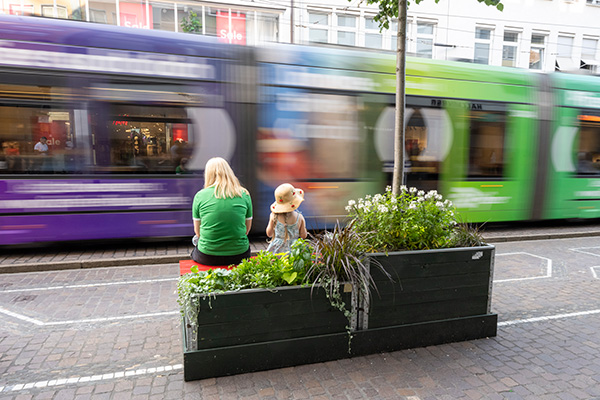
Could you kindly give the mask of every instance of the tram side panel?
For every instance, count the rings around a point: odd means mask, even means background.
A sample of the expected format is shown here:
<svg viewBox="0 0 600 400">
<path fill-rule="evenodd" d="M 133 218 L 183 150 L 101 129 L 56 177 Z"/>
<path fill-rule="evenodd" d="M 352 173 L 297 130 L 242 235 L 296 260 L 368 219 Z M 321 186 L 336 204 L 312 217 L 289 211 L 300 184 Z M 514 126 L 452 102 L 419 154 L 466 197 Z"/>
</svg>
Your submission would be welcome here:
<svg viewBox="0 0 600 400">
<path fill-rule="evenodd" d="M 579 218 L 600 218 L 600 81 L 599 77 L 562 74 L 551 75 L 551 82 L 556 103 L 554 109 L 554 121 L 551 128 L 550 156 L 548 188 L 546 194 L 547 208 L 543 218 L 552 219 Z"/>
</svg>

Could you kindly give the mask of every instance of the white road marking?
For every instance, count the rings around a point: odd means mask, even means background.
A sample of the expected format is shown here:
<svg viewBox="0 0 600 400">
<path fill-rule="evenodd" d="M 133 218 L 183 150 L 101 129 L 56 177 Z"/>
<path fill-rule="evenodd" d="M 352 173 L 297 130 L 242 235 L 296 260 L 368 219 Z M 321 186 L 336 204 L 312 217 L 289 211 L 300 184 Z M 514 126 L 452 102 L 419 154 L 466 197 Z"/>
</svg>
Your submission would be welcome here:
<svg viewBox="0 0 600 400">
<path fill-rule="evenodd" d="M 595 309 L 597 310 L 592 310 L 570 313 L 530 318 L 518 320 L 507 321 L 499 322 L 497 326 L 499 327 L 516 325 L 526 323 L 555 320 L 575 317 L 592 315 L 596 314 L 600 314 L 600 309 Z"/>
<path fill-rule="evenodd" d="M 587 251 L 584 250 L 591 249 L 599 249 L 600 251 L 600 247 L 596 246 L 597 247 L 585 247 L 568 249 L 571 251 L 578 252 L 591 255 L 598 257 L 600 257 L 600 253 L 595 253 Z"/>
<path fill-rule="evenodd" d="M 516 278 L 497 280 L 492 281 L 496 283 L 506 282 L 523 281 L 527 280 L 540 279 L 552 277 L 552 260 L 548 258 L 535 255 L 530 253 L 522 252 L 516 252 L 514 253 L 510 253 L 496 254 L 496 256 L 500 256 L 515 255 L 521 254 L 526 255 L 544 260 L 546 260 L 546 274 L 541 276 L 537 276 L 520 278 Z"/>
<path fill-rule="evenodd" d="M 0 314 L 4 314 L 14 318 L 40 326 L 50 326 L 65 325 L 85 323 L 95 323 L 113 321 L 131 319 L 155 317 L 179 314 L 179 311 L 173 311 L 153 313 L 130 315 L 110 317 L 87 319 L 74 320 L 45 322 L 32 318 L 1 308 L 0 309 Z"/>
<path fill-rule="evenodd" d="M 0 386 L 0 393 L 13 392 L 37 388 L 49 387 L 91 382 L 109 380 L 118 378 L 152 374 L 163 372 L 176 371 L 184 368 L 182 364 L 176 364 L 157 367 L 134 370 L 128 370 L 98 375 L 65 378 L 47 381 L 30 382 L 25 384 L 20 384 Z"/>
<path fill-rule="evenodd" d="M 170 281 L 175 281 L 179 278 L 162 278 L 160 279 L 137 280 L 135 281 L 122 281 L 101 283 L 89 284 L 67 285 L 47 287 L 26 288 L 20 289 L 0 290 L 0 294 L 9 293 L 18 293 L 32 291 L 46 291 L 64 289 L 76 289 L 118 285 L 150 283 Z"/>
<path fill-rule="evenodd" d="M 595 270 L 596 268 L 600 268 L 600 266 L 594 266 L 590 267 L 591 272 L 594 279 L 599 279 L 597 274 Z"/>
</svg>

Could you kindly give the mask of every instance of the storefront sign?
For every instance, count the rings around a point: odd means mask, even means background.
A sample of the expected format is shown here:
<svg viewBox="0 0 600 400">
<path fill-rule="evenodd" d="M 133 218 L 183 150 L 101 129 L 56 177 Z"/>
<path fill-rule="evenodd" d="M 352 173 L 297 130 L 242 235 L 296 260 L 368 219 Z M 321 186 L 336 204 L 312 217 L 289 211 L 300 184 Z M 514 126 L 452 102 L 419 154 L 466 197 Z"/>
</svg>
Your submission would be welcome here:
<svg viewBox="0 0 600 400">
<path fill-rule="evenodd" d="M 120 26 L 149 29 L 153 29 L 152 10 L 152 6 L 138 3 L 132 3 L 120 2 L 119 6 L 120 22 Z M 146 17 L 150 15 L 150 19 Z"/>
<path fill-rule="evenodd" d="M 233 11 L 231 13 L 227 11 L 218 11 L 216 16 L 217 30 L 218 36 L 220 41 L 232 44 L 246 45 L 246 17 L 244 13 Z"/>
</svg>

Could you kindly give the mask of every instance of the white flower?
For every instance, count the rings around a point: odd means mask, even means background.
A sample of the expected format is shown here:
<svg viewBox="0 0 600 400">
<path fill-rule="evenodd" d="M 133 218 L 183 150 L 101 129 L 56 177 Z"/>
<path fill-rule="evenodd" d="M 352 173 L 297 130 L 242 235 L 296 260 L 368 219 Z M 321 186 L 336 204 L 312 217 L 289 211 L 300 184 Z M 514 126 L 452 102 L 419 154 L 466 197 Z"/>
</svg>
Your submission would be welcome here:
<svg viewBox="0 0 600 400">
<path fill-rule="evenodd" d="M 436 200 L 442 200 L 443 197 L 442 196 L 438 194 L 438 195 L 435 196 Z"/>
<path fill-rule="evenodd" d="M 425 192 L 423 190 L 419 190 L 417 193 L 418 196 L 424 196 Z"/>
<path fill-rule="evenodd" d="M 407 186 L 403 185 L 401 185 L 400 189 L 402 192 L 406 192 L 407 190 Z"/>
<path fill-rule="evenodd" d="M 431 190 L 427 193 L 430 194 L 433 196 L 436 196 L 438 194 L 437 190 Z"/>
<path fill-rule="evenodd" d="M 385 189 L 386 192 L 391 192 L 392 188 L 390 185 L 387 185 Z"/>
<path fill-rule="evenodd" d="M 392 209 L 394 212 L 398 211 L 398 208 L 395 204 L 394 206 L 393 204 Z"/>
<path fill-rule="evenodd" d="M 426 200 L 422 197 L 418 197 L 420 198 L 417 198 L 417 200 L 420 204 L 420 202 L 424 202 Z"/>
<path fill-rule="evenodd" d="M 367 200 L 371 199 L 372 196 L 370 195 L 366 195 L 365 198 L 365 200 Z"/>
<path fill-rule="evenodd" d="M 438 201 L 437 203 L 436 201 L 436 207 L 441 208 L 444 206 L 444 203 Z"/>
<path fill-rule="evenodd" d="M 373 201 L 376 202 L 380 202 L 383 198 L 384 197 L 380 194 L 376 194 L 375 196 L 374 194 Z"/>
<path fill-rule="evenodd" d="M 361 201 L 361 203 L 359 203 L 357 207 L 359 208 L 357 209 L 363 209 L 364 207 L 364 205 Z"/>
<path fill-rule="evenodd" d="M 370 208 L 372 205 L 373 204 L 369 201 L 365 201 L 364 205 L 366 208 Z"/>
<path fill-rule="evenodd" d="M 391 197 L 390 200 L 390 202 L 394 204 L 397 203 L 397 198 L 395 197 Z"/>
<path fill-rule="evenodd" d="M 417 188 L 413 187 L 412 186 L 409 190 L 409 192 L 413 194 L 417 192 Z"/>
<path fill-rule="evenodd" d="M 350 212 L 352 209 L 353 208 L 349 205 L 345 207 L 345 210 L 348 212 Z"/>
<path fill-rule="evenodd" d="M 379 205 L 378 210 L 379 212 L 383 213 L 387 213 L 389 212 L 388 208 L 384 205 Z"/>
<path fill-rule="evenodd" d="M 416 204 L 412 202 L 411 202 L 408 208 L 410 209 L 414 209 L 416 208 Z"/>
<path fill-rule="evenodd" d="M 354 206 L 356 204 L 355 200 L 349 200 L 348 202 L 348 206 Z"/>
</svg>

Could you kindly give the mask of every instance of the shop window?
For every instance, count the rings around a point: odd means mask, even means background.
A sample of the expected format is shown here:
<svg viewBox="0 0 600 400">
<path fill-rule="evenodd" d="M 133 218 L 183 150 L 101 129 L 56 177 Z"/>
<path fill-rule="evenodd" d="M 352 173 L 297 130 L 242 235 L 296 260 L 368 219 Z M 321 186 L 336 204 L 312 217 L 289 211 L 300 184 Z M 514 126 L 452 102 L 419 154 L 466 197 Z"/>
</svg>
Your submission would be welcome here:
<svg viewBox="0 0 600 400">
<path fill-rule="evenodd" d="M 116 6 L 116 0 L 89 0 L 90 18 L 90 22 L 96 22 L 105 23 L 113 25 L 117 25 Z"/>
<path fill-rule="evenodd" d="M 146 107 L 115 105 L 110 108 L 104 127 L 108 138 L 108 144 L 102 151 L 109 150 L 108 165 L 101 163 L 96 168 L 98 172 L 121 173 L 163 173 L 170 174 L 175 173 L 177 166 L 186 161 L 191 155 L 193 140 L 191 127 L 188 123 L 186 110 L 173 107 Z M 96 126 L 102 126 L 102 114 L 96 113 L 94 117 Z M 98 155 L 97 159 L 104 159 L 103 155 Z"/>
<path fill-rule="evenodd" d="M 203 13 L 203 8 L 200 6 L 194 6 L 186 4 L 178 4 L 177 9 L 177 24 L 176 31 L 180 32 L 184 32 L 183 27 L 183 20 L 190 22 L 192 18 L 196 18 L 200 22 L 201 26 L 197 32 L 187 32 L 189 33 L 204 34 L 207 25 L 204 18 Z M 216 18 L 212 24 L 214 26 L 213 31 L 216 32 Z"/>
<path fill-rule="evenodd" d="M 152 21 L 153 29 L 175 32 L 175 20 L 174 3 L 165 3 L 150 1 L 149 6 L 151 10 L 151 17 Z"/>
<path fill-rule="evenodd" d="M 505 113 L 501 112 L 479 111 L 471 111 L 470 118 L 470 136 L 469 159 L 469 167 L 468 176 L 474 178 L 499 178 L 503 177 L 504 167 L 505 149 L 504 145 L 506 124 L 505 119 Z"/>
</svg>

